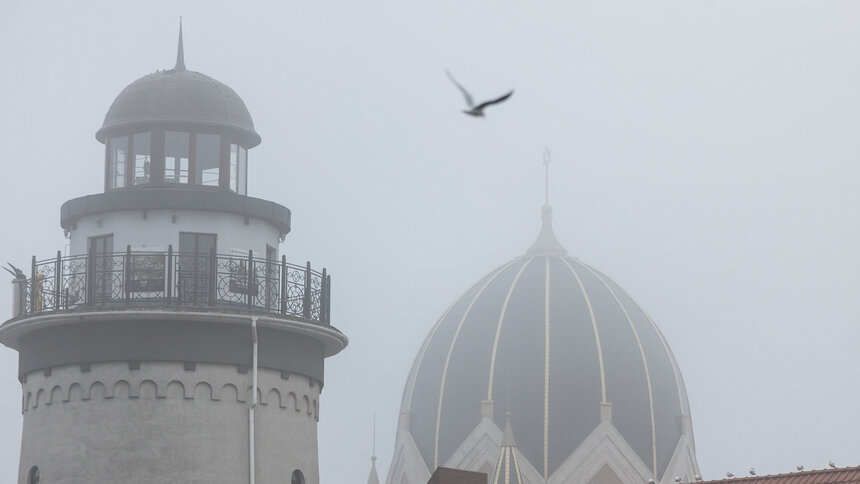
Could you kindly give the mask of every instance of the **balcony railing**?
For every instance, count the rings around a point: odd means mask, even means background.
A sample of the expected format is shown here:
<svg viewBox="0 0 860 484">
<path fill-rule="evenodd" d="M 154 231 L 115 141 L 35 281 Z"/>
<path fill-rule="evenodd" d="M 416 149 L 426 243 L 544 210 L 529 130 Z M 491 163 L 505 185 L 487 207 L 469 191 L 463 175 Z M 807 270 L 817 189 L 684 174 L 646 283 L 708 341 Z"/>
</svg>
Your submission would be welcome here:
<svg viewBox="0 0 860 484">
<path fill-rule="evenodd" d="M 288 264 L 283 256 L 280 261 L 256 258 L 251 251 L 246 257 L 208 253 L 175 253 L 170 245 L 167 252 L 145 252 L 128 250 L 118 253 L 98 253 L 91 251 L 86 255 L 62 257 L 58 251 L 57 258 L 39 261 L 33 256 L 30 278 L 21 277 L 17 280 L 14 316 L 89 307 L 148 306 L 210 307 L 253 310 L 301 318 L 325 325 L 330 324 L 330 277 L 324 268 L 321 273 L 311 269 L 310 261 L 304 266 Z"/>
</svg>

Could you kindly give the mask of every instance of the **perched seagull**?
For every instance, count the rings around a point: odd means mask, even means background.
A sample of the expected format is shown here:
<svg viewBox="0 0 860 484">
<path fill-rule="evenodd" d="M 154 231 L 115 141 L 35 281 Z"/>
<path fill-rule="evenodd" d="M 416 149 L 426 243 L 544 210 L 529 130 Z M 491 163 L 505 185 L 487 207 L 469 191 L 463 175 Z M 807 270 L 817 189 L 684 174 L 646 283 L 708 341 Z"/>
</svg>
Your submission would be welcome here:
<svg viewBox="0 0 860 484">
<path fill-rule="evenodd" d="M 469 92 L 460 84 L 457 81 L 447 69 L 446 73 L 449 78 L 463 94 L 466 102 L 469 109 L 461 111 L 466 114 L 477 117 L 485 117 L 484 110 L 486 107 L 503 102 L 512 96 L 515 91 L 512 90 L 498 98 L 484 102 L 478 105 L 474 105 L 473 99 Z"/>
<path fill-rule="evenodd" d="M 8 262 L 7 263 L 7 264 L 10 268 L 4 267 L 3 268 L 17 279 L 26 279 L 26 276 L 21 269 L 18 268 L 12 264 Z"/>
<path fill-rule="evenodd" d="M 727 472 L 726 475 L 729 479 L 730 478 L 734 477 L 734 474 L 731 472 Z"/>
<path fill-rule="evenodd" d="M 695 481 L 702 481 L 703 479 L 701 475 L 696 474 L 694 477 Z"/>
<path fill-rule="evenodd" d="M 674 480 L 676 483 L 680 483 L 681 482 L 681 478 L 678 476 L 677 475 L 674 479 Z"/>
<path fill-rule="evenodd" d="M 749 475 L 750 474 L 754 476 L 756 475 L 756 472 L 753 467 L 750 467 L 749 471 Z"/>
<path fill-rule="evenodd" d="M 831 468 L 836 469 L 837 467 L 831 459 L 828 463 L 828 464 Z"/>
<path fill-rule="evenodd" d="M 802 471 L 804 470 L 804 466 L 803 465 L 800 465 L 796 466 L 796 468 L 798 471 Z"/>
</svg>

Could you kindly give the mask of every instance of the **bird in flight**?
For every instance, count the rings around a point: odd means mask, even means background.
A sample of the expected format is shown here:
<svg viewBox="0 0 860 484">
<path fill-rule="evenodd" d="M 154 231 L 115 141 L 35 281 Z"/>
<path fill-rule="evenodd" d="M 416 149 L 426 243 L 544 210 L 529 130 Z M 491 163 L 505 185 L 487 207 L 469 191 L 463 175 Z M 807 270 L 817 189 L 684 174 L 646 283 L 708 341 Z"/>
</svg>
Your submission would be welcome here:
<svg viewBox="0 0 860 484">
<path fill-rule="evenodd" d="M 514 92 L 513 90 L 497 98 L 483 102 L 477 105 L 475 105 L 472 97 L 468 91 L 460 84 L 447 69 L 446 73 L 449 78 L 454 84 L 463 94 L 467 105 L 469 109 L 461 111 L 468 115 L 478 117 L 485 117 L 484 110 L 486 107 L 503 102 L 510 98 Z"/>
</svg>

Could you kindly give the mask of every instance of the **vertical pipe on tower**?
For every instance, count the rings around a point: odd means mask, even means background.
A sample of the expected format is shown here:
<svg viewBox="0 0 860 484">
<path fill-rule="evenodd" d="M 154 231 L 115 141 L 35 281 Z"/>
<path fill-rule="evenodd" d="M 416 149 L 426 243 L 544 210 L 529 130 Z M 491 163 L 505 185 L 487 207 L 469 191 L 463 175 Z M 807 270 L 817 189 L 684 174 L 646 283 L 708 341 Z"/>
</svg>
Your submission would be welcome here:
<svg viewBox="0 0 860 484">
<path fill-rule="evenodd" d="M 257 316 L 251 316 L 252 344 L 252 395 L 251 404 L 249 408 L 249 480 L 250 484 L 255 484 L 255 438 L 254 434 L 255 420 L 255 408 L 258 402 L 257 398 L 258 374 L 258 357 Z"/>
</svg>

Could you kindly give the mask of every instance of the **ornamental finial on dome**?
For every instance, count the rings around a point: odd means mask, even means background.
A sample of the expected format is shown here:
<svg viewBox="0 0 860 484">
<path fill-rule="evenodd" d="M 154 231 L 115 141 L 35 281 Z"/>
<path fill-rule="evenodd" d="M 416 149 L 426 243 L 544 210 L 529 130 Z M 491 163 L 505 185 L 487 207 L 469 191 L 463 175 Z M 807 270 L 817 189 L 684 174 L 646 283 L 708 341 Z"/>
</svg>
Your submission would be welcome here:
<svg viewBox="0 0 860 484">
<path fill-rule="evenodd" d="M 182 20 L 180 16 L 180 23 L 179 34 L 177 55 L 176 64 L 174 70 L 178 72 L 185 71 L 186 69 L 184 58 L 183 36 L 182 31 Z"/>
<path fill-rule="evenodd" d="M 549 178 L 548 173 L 551 160 L 551 151 L 547 148 L 544 153 L 543 160 L 543 164 L 545 167 L 545 175 L 546 179 L 545 188 L 545 203 L 542 209 L 542 227 L 537 239 L 527 251 L 527 255 L 556 255 L 563 256 L 567 255 L 567 251 L 556 238 L 552 226 L 552 208 L 549 202 Z"/>
</svg>

